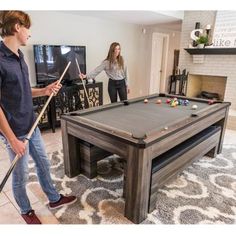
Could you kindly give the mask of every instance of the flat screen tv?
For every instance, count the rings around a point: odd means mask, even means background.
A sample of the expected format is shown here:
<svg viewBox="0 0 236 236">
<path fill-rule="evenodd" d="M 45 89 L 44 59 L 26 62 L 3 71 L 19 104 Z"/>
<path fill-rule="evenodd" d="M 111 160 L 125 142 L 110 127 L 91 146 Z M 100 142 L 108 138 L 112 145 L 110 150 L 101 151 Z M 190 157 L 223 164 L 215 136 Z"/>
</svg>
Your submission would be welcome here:
<svg viewBox="0 0 236 236">
<path fill-rule="evenodd" d="M 76 62 L 76 58 L 80 67 L 81 73 L 86 74 L 86 46 L 79 46 L 57 45 L 33 45 L 34 55 L 36 74 L 36 81 L 38 85 L 46 85 L 60 78 L 69 61 L 71 61 L 71 64 L 66 73 L 63 79 L 62 84 L 69 85 L 75 82 L 79 81 L 79 71 Z"/>
</svg>

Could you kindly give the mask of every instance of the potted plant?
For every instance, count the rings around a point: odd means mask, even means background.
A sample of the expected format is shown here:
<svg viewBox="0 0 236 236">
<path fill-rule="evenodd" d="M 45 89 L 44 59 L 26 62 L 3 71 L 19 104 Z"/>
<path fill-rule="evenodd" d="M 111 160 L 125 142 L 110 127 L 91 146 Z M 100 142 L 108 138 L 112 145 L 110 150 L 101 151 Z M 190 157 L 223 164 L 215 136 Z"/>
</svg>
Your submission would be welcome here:
<svg viewBox="0 0 236 236">
<path fill-rule="evenodd" d="M 198 49 L 199 48 L 204 48 L 206 44 L 207 46 L 208 42 L 208 36 L 203 35 L 199 36 L 199 37 L 196 41 Z"/>
</svg>

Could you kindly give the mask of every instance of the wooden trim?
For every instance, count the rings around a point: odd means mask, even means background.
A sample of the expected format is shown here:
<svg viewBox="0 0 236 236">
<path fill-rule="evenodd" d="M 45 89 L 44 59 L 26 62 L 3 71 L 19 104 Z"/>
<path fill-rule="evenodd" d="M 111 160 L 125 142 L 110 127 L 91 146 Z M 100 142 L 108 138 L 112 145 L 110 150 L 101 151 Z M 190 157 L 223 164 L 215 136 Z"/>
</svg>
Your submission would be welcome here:
<svg viewBox="0 0 236 236">
<path fill-rule="evenodd" d="M 186 48 L 183 50 L 186 50 L 189 54 L 194 55 L 202 55 L 206 54 L 213 55 L 211 54 L 218 55 L 235 55 L 236 53 L 236 48 L 201 48 L 203 49 L 195 48 Z"/>
</svg>

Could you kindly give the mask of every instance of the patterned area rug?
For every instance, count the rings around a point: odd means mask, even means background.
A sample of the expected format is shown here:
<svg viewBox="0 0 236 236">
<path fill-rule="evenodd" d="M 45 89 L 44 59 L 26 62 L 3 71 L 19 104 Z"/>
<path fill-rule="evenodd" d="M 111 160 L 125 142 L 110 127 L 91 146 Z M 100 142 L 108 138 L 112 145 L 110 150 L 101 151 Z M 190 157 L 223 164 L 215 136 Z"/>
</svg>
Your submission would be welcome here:
<svg viewBox="0 0 236 236">
<path fill-rule="evenodd" d="M 158 191 L 156 209 L 151 213 L 147 217 L 141 224 L 236 224 L 236 145 L 224 145 L 223 153 L 219 155 L 214 159 L 205 157 L 195 162 L 173 181 Z M 51 163 L 51 172 L 57 188 L 62 194 L 74 194 L 79 198 L 75 204 L 52 211 L 61 224 L 131 224 L 131 222 L 123 216 L 124 206 L 124 199 L 122 198 L 123 188 L 123 164 L 121 159 L 115 155 L 102 160 L 98 164 L 98 177 L 91 180 L 82 175 L 71 179 L 64 175 L 63 159 L 63 155 L 61 151 L 56 151 L 52 153 L 48 153 Z M 34 170 L 34 166 L 31 162 L 30 167 L 30 183 L 38 182 Z"/>
</svg>

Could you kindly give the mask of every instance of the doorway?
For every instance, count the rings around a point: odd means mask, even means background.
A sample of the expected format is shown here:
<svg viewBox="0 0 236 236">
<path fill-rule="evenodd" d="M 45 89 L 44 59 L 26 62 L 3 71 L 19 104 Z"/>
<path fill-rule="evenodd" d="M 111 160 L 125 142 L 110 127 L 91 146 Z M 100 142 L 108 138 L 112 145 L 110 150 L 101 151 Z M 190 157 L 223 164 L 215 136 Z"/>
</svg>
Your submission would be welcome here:
<svg viewBox="0 0 236 236">
<path fill-rule="evenodd" d="M 152 46 L 151 67 L 150 81 L 149 90 L 149 94 L 164 92 L 165 92 L 166 77 L 167 65 L 168 50 L 169 40 L 169 35 L 167 34 L 158 33 L 154 32 L 152 36 Z"/>
</svg>

